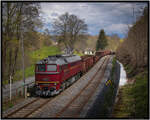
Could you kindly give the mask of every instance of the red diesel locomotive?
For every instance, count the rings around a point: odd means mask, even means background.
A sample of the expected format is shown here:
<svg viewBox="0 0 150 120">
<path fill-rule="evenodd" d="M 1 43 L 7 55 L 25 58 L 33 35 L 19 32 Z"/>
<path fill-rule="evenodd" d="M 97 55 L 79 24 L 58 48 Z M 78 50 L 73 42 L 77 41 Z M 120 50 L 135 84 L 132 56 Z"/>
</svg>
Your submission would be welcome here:
<svg viewBox="0 0 150 120">
<path fill-rule="evenodd" d="M 58 94 L 73 83 L 78 79 L 80 78 L 82 74 L 86 72 L 103 56 L 111 54 L 111 52 L 109 51 L 99 51 L 94 55 L 90 55 L 79 57 L 81 56 L 73 55 L 60 55 L 50 56 L 38 62 L 35 67 L 35 77 L 36 91 L 36 95 L 41 96 L 52 96 Z"/>
<path fill-rule="evenodd" d="M 37 88 L 36 93 L 37 95 L 44 96 L 52 96 L 56 94 L 57 94 L 62 91 L 67 87 L 70 85 L 81 76 L 82 70 L 82 61 L 80 57 L 75 55 L 68 56 L 64 55 L 58 55 L 54 56 L 50 56 L 47 58 L 38 62 L 36 65 L 35 70 L 35 79 Z"/>
</svg>

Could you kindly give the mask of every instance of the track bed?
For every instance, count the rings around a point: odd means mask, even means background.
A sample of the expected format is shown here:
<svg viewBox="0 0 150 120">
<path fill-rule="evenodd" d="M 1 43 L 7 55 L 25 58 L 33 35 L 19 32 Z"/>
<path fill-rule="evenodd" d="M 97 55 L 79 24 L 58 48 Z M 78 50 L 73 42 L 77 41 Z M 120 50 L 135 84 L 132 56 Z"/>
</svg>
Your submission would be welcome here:
<svg viewBox="0 0 150 120">
<path fill-rule="evenodd" d="M 60 94 L 55 97 L 47 98 L 48 99 L 40 98 L 36 98 L 40 100 L 34 100 L 36 101 L 32 103 L 17 111 L 17 112 L 8 116 L 10 118 L 59 118 L 66 117 L 72 118 L 76 118 L 80 117 L 80 113 L 81 113 L 84 107 L 87 103 L 94 93 L 96 89 L 99 85 L 100 84 L 105 72 L 106 66 L 107 68 L 107 63 L 109 62 L 111 57 L 109 56 L 105 56 L 96 63 L 93 68 L 92 68 L 83 76 L 76 82 L 75 83 Z"/>
</svg>

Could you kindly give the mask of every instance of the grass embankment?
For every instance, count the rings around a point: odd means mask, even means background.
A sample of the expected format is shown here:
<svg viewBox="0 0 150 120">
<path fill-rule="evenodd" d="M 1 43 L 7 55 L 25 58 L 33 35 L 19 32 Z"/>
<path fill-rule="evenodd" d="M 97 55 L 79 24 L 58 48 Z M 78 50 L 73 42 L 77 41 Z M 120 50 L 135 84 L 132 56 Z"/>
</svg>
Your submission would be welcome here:
<svg viewBox="0 0 150 120">
<path fill-rule="evenodd" d="M 114 111 L 113 116 L 117 118 L 119 117 L 124 118 L 148 118 L 148 74 L 147 70 L 146 70 L 136 75 L 131 77 L 133 78 L 130 78 L 135 80 L 135 83 L 131 84 L 128 84 L 120 88 L 119 93 L 119 100 L 115 107 Z M 125 67 L 127 72 L 128 76 L 132 76 L 130 75 L 132 72 L 131 67 L 127 66 L 129 67 Z"/>
<path fill-rule="evenodd" d="M 59 48 L 55 46 L 52 46 L 48 47 L 44 47 L 38 50 L 29 52 L 28 50 L 29 55 L 28 53 L 29 59 L 31 62 L 32 63 L 30 67 L 26 67 L 25 70 L 25 76 L 26 78 L 34 75 L 34 70 L 36 62 L 51 55 L 61 54 L 61 52 Z M 22 70 L 20 70 L 15 72 L 17 73 L 14 75 L 14 81 L 21 80 L 22 78 Z"/>
</svg>

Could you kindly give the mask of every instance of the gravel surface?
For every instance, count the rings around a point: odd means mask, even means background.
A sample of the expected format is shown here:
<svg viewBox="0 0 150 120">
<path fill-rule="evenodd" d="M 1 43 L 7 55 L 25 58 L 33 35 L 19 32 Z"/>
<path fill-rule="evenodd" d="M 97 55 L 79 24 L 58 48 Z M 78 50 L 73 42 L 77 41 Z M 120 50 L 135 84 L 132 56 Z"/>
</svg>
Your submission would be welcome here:
<svg viewBox="0 0 150 120">
<path fill-rule="evenodd" d="M 3 111 L 3 117 L 7 116 L 8 114 L 14 112 L 12 111 L 16 111 L 19 107 L 20 108 L 25 105 L 36 99 L 37 98 L 29 98 L 25 99 L 21 102 L 11 108 L 10 108 L 5 111 Z"/>
<path fill-rule="evenodd" d="M 116 86 L 113 91 L 114 93 L 114 94 L 111 98 L 110 100 L 108 98 L 106 101 L 106 95 L 108 95 L 108 91 L 110 86 L 106 86 L 105 84 L 107 80 L 110 80 L 110 77 L 112 66 L 111 62 L 110 62 L 107 67 L 104 77 L 101 83 L 94 94 L 91 98 L 88 103 L 84 108 L 83 112 L 80 115 L 81 118 L 103 118 L 105 116 L 105 118 L 108 117 L 110 117 L 113 109 L 113 105 L 114 105 L 117 92 L 119 83 L 120 75 L 120 66 L 118 62 L 117 61 L 115 72 L 114 70 L 114 75 L 113 77 L 115 86 Z M 107 111 L 108 109 L 107 114 L 106 111 L 104 112 L 108 115 L 103 115 L 105 114 L 103 112 L 105 106 L 105 110 L 106 110 L 105 104 L 107 104 L 109 102 L 109 106 L 107 106 Z M 111 100 L 112 102 L 112 104 L 110 104 L 110 102 Z"/>
<path fill-rule="evenodd" d="M 97 71 L 101 64 L 102 64 L 105 57 L 104 57 L 99 61 L 98 61 L 96 65 L 91 69 L 83 76 L 76 82 L 71 86 L 68 88 L 63 92 L 50 101 L 50 102 L 43 107 L 41 109 L 29 116 L 30 118 L 34 117 L 35 118 L 49 118 L 59 116 L 59 113 L 61 113 L 62 109 L 68 105 L 69 101 L 72 101 L 75 96 L 84 88 L 94 75 Z M 86 94 L 84 91 L 85 95 L 79 95 L 82 97 L 80 97 L 71 103 L 71 104 L 60 117 L 70 117 L 78 114 L 78 115 L 80 114 L 76 112 L 79 111 L 80 105 L 81 107 L 84 102 L 86 97 Z M 91 87 L 94 87 L 92 85 L 91 83 Z M 88 90 L 86 91 L 90 91 L 90 89 Z M 100 75 L 99 73 L 98 75 Z M 89 94 L 88 92 L 87 93 Z M 70 115 L 72 116 L 69 116 Z"/>
<path fill-rule="evenodd" d="M 94 75 L 100 67 L 107 55 L 100 60 L 83 76 L 71 86 L 64 91 L 60 94 L 54 97 L 53 98 L 50 102 L 46 104 L 41 108 L 37 111 L 30 115 L 29 118 L 52 118 L 57 116 L 60 117 L 85 117 L 86 114 L 90 107 L 90 106 L 94 99 L 94 96 L 97 96 L 95 92 L 96 92 L 94 87 L 98 84 L 98 79 L 101 75 L 101 71 L 97 74 L 93 80 L 92 82 L 91 80 Z M 27 99 L 21 103 L 4 112 L 5 115 L 14 110 L 28 103 L 34 99 L 36 98 L 29 98 Z M 103 90 L 104 84 L 108 78 L 107 78 L 110 71 L 108 68 L 109 68 L 112 66 L 108 64 L 106 71 L 103 77 L 105 78 L 101 81 L 101 83 L 102 85 L 97 88 L 99 91 L 102 90 Z M 85 92 L 82 92 L 78 98 L 74 100 L 73 100 L 75 96 L 79 95 L 78 94 L 85 86 Z M 91 89 L 95 91 L 91 97 L 90 95 L 91 100 L 86 97 L 91 93 Z M 72 102 L 67 109 L 63 111 L 63 110 L 69 103 L 69 101 L 73 101 Z M 31 77 L 31 78 L 27 80 L 29 82 L 34 81 L 34 77 Z M 86 86 L 89 81 L 90 82 L 92 83 L 87 87 Z M 19 83 L 14 83 L 16 84 L 21 86 L 21 82 Z M 109 62 L 113 61 L 112 60 L 112 56 L 110 60 Z M 88 102 L 84 102 L 88 99 Z M 14 87 L 15 89 L 15 86 Z M 59 115 L 60 114 L 62 115 Z M 70 115 L 72 116 L 69 116 Z"/>
<path fill-rule="evenodd" d="M 104 96 L 107 90 L 107 86 L 105 84 L 106 82 L 109 78 L 112 67 L 112 58 L 111 56 L 110 61 L 108 64 L 102 80 L 101 83 L 100 85 L 99 83 L 99 86 L 96 90 L 92 97 L 90 98 L 88 102 L 84 107 L 81 113 L 80 112 L 80 117 L 83 118 L 89 118 L 87 117 L 91 118 L 95 118 L 93 117 L 97 116 L 97 112 L 99 114 L 100 107 L 99 107 L 101 103 L 104 103 Z"/>
</svg>

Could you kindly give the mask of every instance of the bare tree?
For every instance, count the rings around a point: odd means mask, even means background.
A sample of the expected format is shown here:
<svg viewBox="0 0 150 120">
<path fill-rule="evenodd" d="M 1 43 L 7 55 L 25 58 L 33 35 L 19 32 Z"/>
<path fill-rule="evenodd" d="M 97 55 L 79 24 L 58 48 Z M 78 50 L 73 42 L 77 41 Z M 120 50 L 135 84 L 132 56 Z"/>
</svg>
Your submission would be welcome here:
<svg viewBox="0 0 150 120">
<path fill-rule="evenodd" d="M 60 18 L 56 19 L 55 20 L 52 26 L 53 26 L 53 34 L 57 36 L 58 37 L 58 41 L 61 42 L 63 42 L 66 48 L 71 48 L 73 51 L 74 47 L 74 45 L 73 47 L 75 41 L 77 41 L 81 35 L 86 33 L 87 31 L 87 24 L 85 24 L 84 20 L 81 19 L 74 15 L 69 15 L 69 13 L 66 13 L 64 14 L 58 17 Z"/>
<path fill-rule="evenodd" d="M 148 33 L 148 23 L 147 19 L 148 17 L 147 6 L 144 10 L 143 15 L 139 18 L 141 19 L 137 20 L 135 24 L 130 28 L 127 36 L 123 43 L 120 46 L 117 51 L 117 56 L 119 60 L 125 64 L 128 64 L 133 67 L 131 68 L 135 71 L 137 69 L 143 69 L 143 67 L 147 67 L 147 63 L 148 55 L 147 57 L 148 43 L 147 35 Z"/>
</svg>

